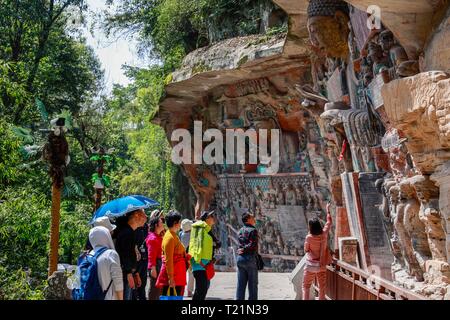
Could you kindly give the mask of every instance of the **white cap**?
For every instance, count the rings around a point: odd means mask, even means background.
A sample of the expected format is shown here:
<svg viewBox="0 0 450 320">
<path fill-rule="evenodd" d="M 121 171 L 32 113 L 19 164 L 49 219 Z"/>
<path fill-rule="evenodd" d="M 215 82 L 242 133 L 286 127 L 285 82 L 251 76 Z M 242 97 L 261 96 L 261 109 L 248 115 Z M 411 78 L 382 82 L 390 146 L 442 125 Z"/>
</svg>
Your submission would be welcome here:
<svg viewBox="0 0 450 320">
<path fill-rule="evenodd" d="M 109 218 L 105 216 L 98 218 L 94 221 L 93 225 L 94 227 L 98 226 L 102 226 L 106 228 L 111 232 L 112 231 L 116 228 L 116 225 L 112 224 L 111 223 Z"/>
<path fill-rule="evenodd" d="M 185 232 L 189 231 L 191 230 L 192 222 L 191 220 L 187 219 L 183 219 L 181 223 L 181 229 Z"/>
</svg>

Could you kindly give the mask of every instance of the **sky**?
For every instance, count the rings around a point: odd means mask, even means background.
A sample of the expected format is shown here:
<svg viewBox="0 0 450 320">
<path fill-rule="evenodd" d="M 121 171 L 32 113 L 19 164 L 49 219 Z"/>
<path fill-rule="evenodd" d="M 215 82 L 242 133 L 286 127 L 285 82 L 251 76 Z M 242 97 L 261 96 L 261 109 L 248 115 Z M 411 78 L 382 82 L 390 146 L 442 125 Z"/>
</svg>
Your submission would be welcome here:
<svg viewBox="0 0 450 320">
<path fill-rule="evenodd" d="M 89 8 L 89 12 L 87 15 L 87 27 L 84 28 L 84 35 L 86 38 L 87 44 L 93 48 L 102 65 L 105 72 L 105 77 L 106 93 L 110 93 L 112 89 L 113 84 L 116 83 L 123 85 L 127 85 L 130 81 L 124 74 L 121 68 L 123 64 L 139 67 L 147 67 L 150 61 L 144 61 L 144 59 L 138 57 L 137 50 L 137 41 L 134 39 L 108 39 L 102 30 L 98 28 L 96 28 L 93 36 L 89 30 L 89 26 L 92 24 L 93 18 L 93 14 L 98 13 L 109 8 L 105 5 L 105 0 L 87 0 Z"/>
</svg>

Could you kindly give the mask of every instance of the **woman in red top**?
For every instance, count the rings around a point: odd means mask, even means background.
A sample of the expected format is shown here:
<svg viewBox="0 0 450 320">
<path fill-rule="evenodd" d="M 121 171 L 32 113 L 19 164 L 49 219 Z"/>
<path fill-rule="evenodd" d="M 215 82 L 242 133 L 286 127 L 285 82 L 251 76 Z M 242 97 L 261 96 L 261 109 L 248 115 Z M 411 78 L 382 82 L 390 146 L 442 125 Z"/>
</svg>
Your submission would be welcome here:
<svg viewBox="0 0 450 320">
<path fill-rule="evenodd" d="M 150 275 L 150 286 L 148 294 L 148 300 L 158 300 L 161 293 L 161 289 L 156 287 L 156 282 L 161 269 L 162 261 L 162 233 L 164 230 L 164 222 L 162 218 L 158 214 L 151 218 L 149 225 L 149 233 L 146 239 L 146 242 L 148 250 L 148 268 Z"/>
<path fill-rule="evenodd" d="M 325 300 L 326 284 L 326 266 L 333 261 L 328 246 L 328 233 L 331 227 L 332 221 L 330 211 L 330 203 L 328 203 L 326 208 L 327 212 L 327 221 L 323 229 L 319 219 L 315 218 L 309 220 L 309 233 L 305 239 L 304 250 L 307 256 L 306 261 L 306 265 L 304 270 L 303 283 L 302 287 L 303 291 L 303 300 L 309 300 L 309 296 L 310 288 L 315 278 L 317 278 L 319 289 L 319 300 Z"/>
</svg>

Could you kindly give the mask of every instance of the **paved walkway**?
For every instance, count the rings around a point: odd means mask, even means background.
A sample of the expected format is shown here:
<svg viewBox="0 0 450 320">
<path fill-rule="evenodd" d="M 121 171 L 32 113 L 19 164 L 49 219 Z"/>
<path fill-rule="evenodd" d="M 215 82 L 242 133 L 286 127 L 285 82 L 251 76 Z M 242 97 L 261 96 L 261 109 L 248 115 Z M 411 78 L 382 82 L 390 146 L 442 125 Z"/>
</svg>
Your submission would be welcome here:
<svg viewBox="0 0 450 320">
<path fill-rule="evenodd" d="M 289 273 L 279 273 L 259 272 L 259 283 L 258 290 L 259 300 L 294 300 L 295 294 L 293 287 L 288 278 Z M 237 281 L 237 274 L 234 272 L 216 272 L 216 276 L 212 279 L 210 288 L 207 295 L 207 300 L 234 300 L 236 291 Z M 248 292 L 247 290 L 246 296 L 248 296 Z"/>
</svg>

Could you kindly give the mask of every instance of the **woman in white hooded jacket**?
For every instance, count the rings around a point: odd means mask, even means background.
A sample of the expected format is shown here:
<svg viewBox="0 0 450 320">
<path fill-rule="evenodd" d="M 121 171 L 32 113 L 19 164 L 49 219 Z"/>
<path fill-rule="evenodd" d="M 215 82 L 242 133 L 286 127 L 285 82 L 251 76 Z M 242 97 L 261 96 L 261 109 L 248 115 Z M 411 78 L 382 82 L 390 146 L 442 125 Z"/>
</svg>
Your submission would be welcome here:
<svg viewBox="0 0 450 320">
<path fill-rule="evenodd" d="M 113 241 L 109 230 L 102 226 L 98 226 L 91 229 L 89 233 L 89 240 L 94 249 L 92 250 L 90 254 L 94 254 L 98 250 L 103 247 L 107 247 L 108 248 L 97 260 L 98 275 L 100 284 L 104 291 L 108 289 L 108 292 L 106 293 L 105 300 L 123 300 L 123 282 L 122 273 L 119 256 L 114 247 Z"/>
</svg>

